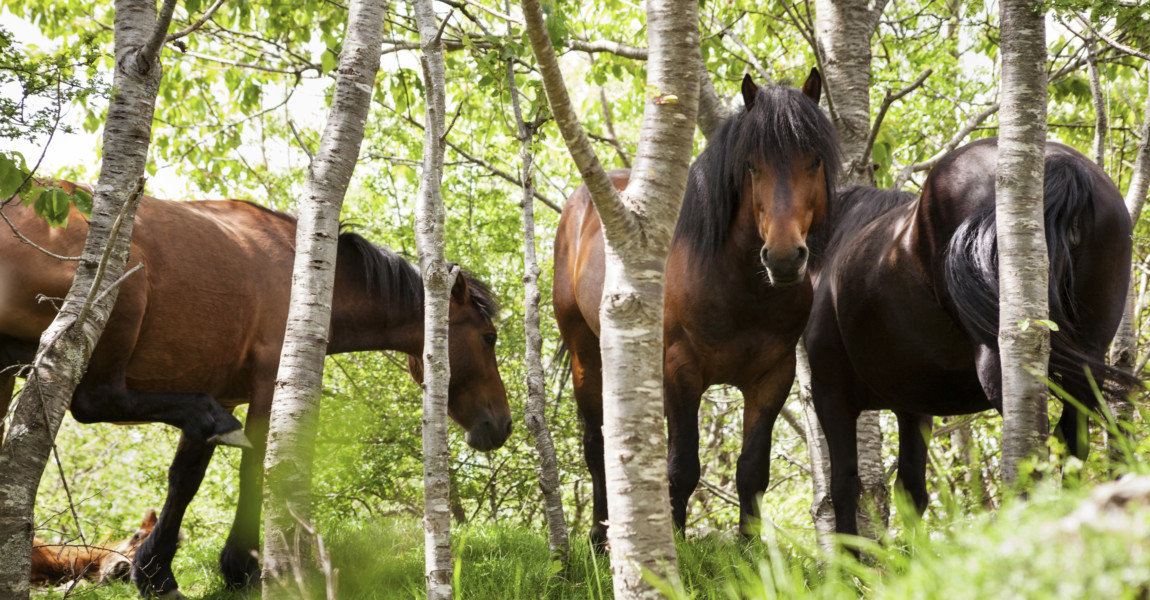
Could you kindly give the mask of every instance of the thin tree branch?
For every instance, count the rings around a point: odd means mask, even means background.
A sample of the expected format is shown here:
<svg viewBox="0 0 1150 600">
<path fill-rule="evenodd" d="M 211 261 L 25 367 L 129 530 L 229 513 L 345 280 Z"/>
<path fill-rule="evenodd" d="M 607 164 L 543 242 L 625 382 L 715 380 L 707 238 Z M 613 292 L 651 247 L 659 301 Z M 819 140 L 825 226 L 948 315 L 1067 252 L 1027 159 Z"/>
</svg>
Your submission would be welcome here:
<svg viewBox="0 0 1150 600">
<path fill-rule="evenodd" d="M 591 53 L 603 52 L 613 54 L 621 57 L 639 60 L 648 60 L 648 52 L 647 48 L 632 46 L 618 42 L 609 40 L 598 40 L 592 41 L 577 39 L 571 39 L 568 44 L 568 48 L 573 50 Z"/>
<path fill-rule="evenodd" d="M 94 277 L 92 288 L 90 289 L 86 300 L 73 324 L 73 327 L 83 327 L 90 309 L 96 301 L 98 293 L 101 298 L 100 287 L 117 238 L 122 225 L 127 215 L 139 201 L 142 196 L 146 180 L 145 176 L 139 176 L 135 186 L 122 206 L 121 210 L 112 226 L 108 237 L 108 241 Z"/>
<path fill-rule="evenodd" d="M 245 68 L 273 73 L 289 74 L 299 76 L 310 70 L 316 71 L 317 75 L 322 73 L 321 67 L 314 64 L 308 64 L 302 67 L 295 69 L 287 69 L 270 67 L 207 55 L 190 51 L 182 53 L 190 57 L 225 65 Z"/>
<path fill-rule="evenodd" d="M 300 147 L 309 158 L 309 164 L 314 161 L 314 154 L 303 141 L 292 119 L 288 119 L 288 123 L 295 139 Z"/>
<path fill-rule="evenodd" d="M 215 13 L 226 0 L 217 0 L 198 20 L 179 32 L 170 34 L 166 37 L 165 42 L 169 43 L 189 35 L 203 26 Z"/>
<path fill-rule="evenodd" d="M 882 124 L 887 112 L 892 104 L 904 97 L 922 85 L 933 72 L 933 69 L 927 69 L 919 78 L 909 85 L 901 90 L 892 94 L 888 88 L 867 139 L 861 156 L 863 161 L 869 161 L 872 153 L 873 147 Z"/>
<path fill-rule="evenodd" d="M 1084 15 L 1080 13 L 1075 13 L 1078 20 L 1092 33 L 1097 37 L 1116 50 L 1135 57 L 1150 61 L 1150 54 L 1125 45 L 1110 37 L 1094 28 L 1089 19 Z"/>
</svg>

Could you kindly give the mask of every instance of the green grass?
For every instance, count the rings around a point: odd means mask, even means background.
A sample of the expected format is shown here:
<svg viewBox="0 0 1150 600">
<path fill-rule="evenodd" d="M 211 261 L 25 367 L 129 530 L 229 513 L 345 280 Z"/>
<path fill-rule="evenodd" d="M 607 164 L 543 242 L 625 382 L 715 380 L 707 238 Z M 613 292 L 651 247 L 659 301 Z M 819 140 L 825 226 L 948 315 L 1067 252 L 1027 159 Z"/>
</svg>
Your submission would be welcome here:
<svg viewBox="0 0 1150 600">
<path fill-rule="evenodd" d="M 996 513 L 965 517 L 953 513 L 949 523 L 926 530 L 916 518 L 896 525 L 895 534 L 880 545 L 867 545 L 868 566 L 861 565 L 845 552 L 825 557 L 804 544 L 809 531 L 777 531 L 762 542 L 747 543 L 730 534 L 713 534 L 678 542 L 682 587 L 671 596 L 678 598 L 736 599 L 811 598 L 833 600 L 863 598 L 981 599 L 991 597 L 1032 598 L 1145 598 L 1150 592 L 1150 510 L 1143 508 L 1105 525 L 1068 526 L 1066 518 L 1086 495 L 1086 491 L 1067 491 L 1044 483 L 1028 502 L 1009 502 Z M 543 530 L 483 523 L 457 527 L 453 533 L 456 597 L 477 600 L 608 599 L 612 597 L 609 561 L 591 551 L 582 535 L 573 536 L 571 559 L 565 567 L 551 561 Z M 363 524 L 339 523 L 324 535 L 337 573 L 340 599 L 414 599 L 423 598 L 423 535 L 419 520 L 388 518 Z M 194 599 L 240 600 L 248 596 L 225 590 L 214 568 L 221 538 L 189 542 L 178 556 L 176 565 L 183 592 Z M 124 585 L 83 587 L 79 598 L 133 598 L 134 588 Z M 58 590 L 38 593 L 41 598 L 61 597 Z"/>
</svg>

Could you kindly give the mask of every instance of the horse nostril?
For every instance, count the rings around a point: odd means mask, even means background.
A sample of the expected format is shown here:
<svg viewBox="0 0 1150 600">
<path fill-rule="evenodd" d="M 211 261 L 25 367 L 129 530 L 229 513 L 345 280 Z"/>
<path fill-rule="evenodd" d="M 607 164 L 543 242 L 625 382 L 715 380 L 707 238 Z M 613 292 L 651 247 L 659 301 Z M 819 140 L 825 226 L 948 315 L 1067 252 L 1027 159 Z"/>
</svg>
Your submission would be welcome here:
<svg viewBox="0 0 1150 600">
<path fill-rule="evenodd" d="M 513 428 L 513 424 L 511 420 L 509 419 L 506 424 L 505 431 L 505 437 L 508 438 L 511 436 Z"/>
<path fill-rule="evenodd" d="M 801 263 L 805 262 L 808 257 L 809 251 L 806 246 L 799 246 L 796 250 L 796 262 Z"/>
<path fill-rule="evenodd" d="M 760 253 L 761 260 L 764 265 L 769 264 L 769 248 L 763 247 Z"/>
</svg>

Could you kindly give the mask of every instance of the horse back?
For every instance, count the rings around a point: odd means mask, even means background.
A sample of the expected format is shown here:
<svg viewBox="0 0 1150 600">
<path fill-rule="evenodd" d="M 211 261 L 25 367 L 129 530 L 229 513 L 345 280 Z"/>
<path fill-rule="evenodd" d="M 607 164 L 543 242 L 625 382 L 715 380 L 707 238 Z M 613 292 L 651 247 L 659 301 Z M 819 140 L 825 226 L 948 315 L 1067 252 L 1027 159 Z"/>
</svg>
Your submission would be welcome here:
<svg viewBox="0 0 1150 600">
<path fill-rule="evenodd" d="M 247 394 L 246 369 L 257 351 L 277 355 L 283 339 L 294 251 L 295 219 L 242 201 L 173 202 L 145 196 L 140 201 L 133 230 L 128 267 L 142 266 L 123 282 L 103 336 L 94 350 L 89 371 L 95 378 L 122 375 L 139 391 L 200 391 L 237 399 Z M 35 344 L 57 313 L 54 303 L 37 301 L 40 295 L 60 299 L 66 296 L 76 270 L 76 261 L 59 261 L 11 235 L 0 235 L 0 339 L 12 344 Z M 52 228 L 28 208 L 16 203 L 2 208 L 19 232 L 31 241 L 57 255 L 80 256 L 88 231 L 86 217 L 73 208 L 66 228 Z"/>
</svg>

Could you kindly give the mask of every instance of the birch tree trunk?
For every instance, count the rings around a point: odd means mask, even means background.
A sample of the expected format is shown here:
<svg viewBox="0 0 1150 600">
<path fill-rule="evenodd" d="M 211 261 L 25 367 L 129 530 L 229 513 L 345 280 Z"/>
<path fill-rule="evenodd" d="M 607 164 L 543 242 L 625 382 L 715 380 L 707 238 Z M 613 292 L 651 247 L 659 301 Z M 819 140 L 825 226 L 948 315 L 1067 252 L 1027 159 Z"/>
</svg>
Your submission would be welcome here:
<svg viewBox="0 0 1150 600">
<path fill-rule="evenodd" d="M 279 598 L 285 594 L 307 596 L 307 589 L 291 588 L 292 582 L 308 579 L 294 570 L 310 568 L 310 541 L 301 541 L 305 534 L 297 520 L 309 521 L 313 450 L 319 415 L 324 361 L 327 348 L 336 260 L 340 209 L 359 155 L 380 57 L 384 4 L 383 0 L 355 0 L 351 3 L 330 114 L 305 182 L 300 204 L 288 321 L 270 415 L 265 470 L 263 574 L 263 598 Z"/>
<path fill-rule="evenodd" d="M 1101 85 L 1098 67 L 1097 43 L 1094 34 L 1087 34 L 1085 42 L 1087 46 L 1088 58 L 1087 62 L 1093 107 L 1095 114 L 1095 125 L 1093 147 L 1093 158 L 1096 164 L 1105 170 L 1106 140 L 1109 126 L 1108 121 L 1107 104 L 1104 90 Z"/>
<path fill-rule="evenodd" d="M 1124 200 L 1133 224 L 1137 225 L 1150 185 L 1150 81 L 1148 81 L 1148 94 L 1143 123 L 1140 129 L 1140 143 L 1134 164 L 1133 174 Z M 1112 361 L 1115 366 L 1128 372 L 1133 372 L 1136 366 L 1136 359 L 1138 336 L 1134 327 L 1136 300 L 1136 293 L 1132 278 L 1124 314 L 1112 346 Z M 1107 398 L 1111 412 L 1119 423 L 1129 423 L 1134 415 L 1134 407 L 1128 397 L 1115 394 Z M 1118 440 L 1112 437 L 1107 440 L 1112 459 L 1117 459 L 1123 456 Z"/>
<path fill-rule="evenodd" d="M 445 215 L 441 189 L 445 144 L 445 66 L 442 43 L 431 0 L 415 0 L 413 4 L 422 48 L 421 63 L 426 92 L 423 161 L 416 207 L 416 241 L 425 290 L 423 361 L 424 365 L 422 434 L 423 446 L 425 559 L 426 593 L 428 600 L 452 600 L 452 562 L 450 542 L 450 501 L 449 450 L 447 442 L 447 417 L 449 371 L 448 336 L 450 292 L 458 269 L 449 271 L 445 260 L 444 239 Z"/>
<path fill-rule="evenodd" d="M 844 159 L 843 178 L 847 185 L 874 185 L 874 174 L 866 144 L 871 126 L 869 97 L 872 57 L 870 42 L 888 0 L 874 0 L 874 5 L 870 7 L 868 0 L 815 0 L 816 14 L 817 49 L 825 81 L 825 90 L 832 120 L 839 134 Z"/>
<path fill-rule="evenodd" d="M 869 95 L 872 58 L 870 44 L 888 0 L 874 0 L 873 5 L 867 0 L 816 0 L 817 51 L 823 71 L 829 111 L 842 145 L 844 186 L 857 185 L 874 185 L 874 173 L 867 141 L 871 128 Z M 859 510 L 859 532 L 875 539 L 878 532 L 871 519 L 872 513 L 879 515 L 883 528 L 887 524 L 889 513 L 889 491 L 882 459 L 882 435 L 880 415 L 874 411 L 863 411 L 857 423 L 857 444 L 859 475 L 862 489 Z M 816 489 L 812 515 L 825 514 L 820 507 L 820 494 L 828 491 Z M 816 521 L 816 529 L 827 525 Z M 812 469 L 816 466 L 812 455 Z"/>
<path fill-rule="evenodd" d="M 996 213 L 999 265 L 1000 313 L 998 339 L 1001 363 L 1004 423 L 1003 436 L 1002 476 L 1006 485 L 1018 484 L 1020 462 L 1041 455 L 1049 431 L 1046 387 L 1033 373 L 1046 374 L 1050 348 L 1049 330 L 1037 322 L 1048 318 L 1048 262 L 1044 231 L 1043 206 L 1044 156 L 1046 128 L 1046 56 L 1044 15 L 1040 3 L 1029 0 L 1000 0 L 1002 65 L 999 151 L 996 176 Z"/>
<path fill-rule="evenodd" d="M 818 544 L 824 551 L 831 552 L 835 549 L 834 537 L 836 523 L 830 491 L 830 460 L 829 449 L 814 407 L 811 392 L 811 370 L 804 342 L 800 340 L 797 351 L 796 379 L 799 385 L 799 398 L 804 418 L 804 432 L 807 443 L 812 485 L 812 504 L 810 510 Z"/>
<path fill-rule="evenodd" d="M 72 284 L 57 317 L 43 334 L 33 367 L 15 401 L 9 434 L 0 451 L 0 472 L 5 473 L 0 486 L 0 598 L 28 598 L 35 494 L 63 417 L 112 310 L 127 259 L 137 203 L 142 190 L 154 109 L 162 73 L 160 54 L 176 1 L 166 0 L 158 16 L 154 0 L 117 0 L 115 4 L 113 93 L 104 129 L 101 171 L 93 197 L 93 207 L 85 246 Z"/>
<path fill-rule="evenodd" d="M 645 109 L 632 176 L 627 189 L 617 195 L 588 142 L 566 90 L 537 0 L 521 0 L 527 30 L 553 115 L 599 213 L 605 236 L 605 281 L 600 313 L 603 373 L 605 466 L 610 524 L 608 531 L 616 599 L 663 598 L 659 590 L 643 580 L 643 570 L 669 583 L 678 584 L 677 561 L 671 524 L 662 398 L 664 270 L 686 183 L 698 101 L 700 53 L 696 3 L 692 0 L 648 0 L 646 7 L 649 55 L 647 88 L 651 90 Z"/>
<path fill-rule="evenodd" d="M 568 530 L 563 509 L 556 451 L 546 419 L 546 390 L 542 360 L 542 336 L 540 330 L 539 304 L 541 296 L 537 280 L 541 272 L 536 258 L 532 170 L 533 157 L 531 148 L 537 124 L 525 122 L 518 96 L 519 91 L 515 83 L 514 62 L 507 63 L 507 76 L 517 128 L 517 136 L 521 145 L 520 156 L 522 164 L 521 183 L 523 194 L 521 203 L 524 237 L 524 326 L 525 330 L 528 398 L 524 417 L 526 426 L 532 437 L 539 457 L 539 484 L 544 498 L 544 511 L 549 534 L 549 546 L 552 558 L 566 562 L 569 553 Z M 505 10 L 510 13 L 509 0 Z"/>
</svg>

